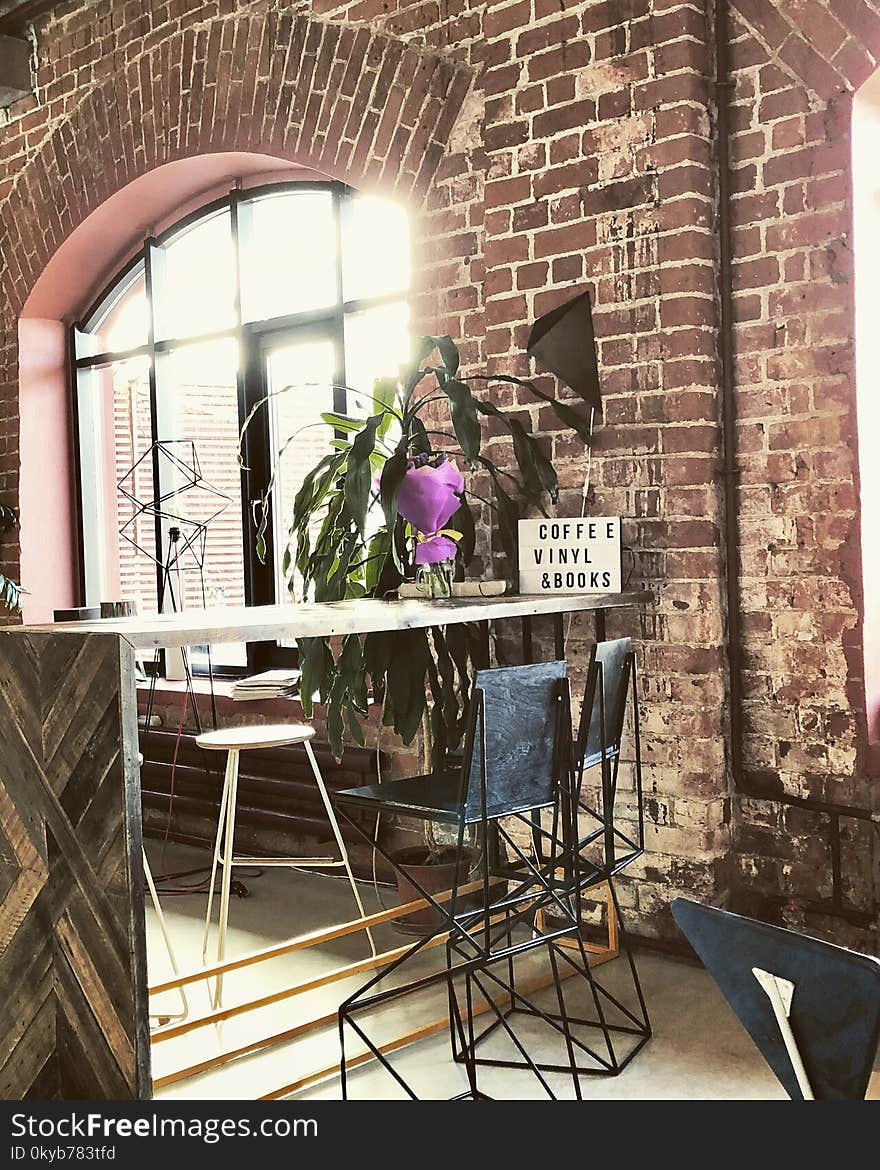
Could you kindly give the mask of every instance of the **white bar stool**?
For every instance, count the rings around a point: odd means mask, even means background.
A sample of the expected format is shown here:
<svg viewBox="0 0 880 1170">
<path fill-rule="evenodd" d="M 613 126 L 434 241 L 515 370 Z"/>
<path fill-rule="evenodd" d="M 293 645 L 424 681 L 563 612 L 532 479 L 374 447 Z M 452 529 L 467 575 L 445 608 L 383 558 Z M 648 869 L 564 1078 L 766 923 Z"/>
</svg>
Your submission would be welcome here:
<svg viewBox="0 0 880 1170">
<path fill-rule="evenodd" d="M 179 973 L 175 955 L 164 915 L 149 863 L 145 848 L 142 847 L 143 865 L 145 879 L 169 959 L 173 974 L 177 977 Z M 188 1003 L 184 988 L 178 987 L 178 992 L 181 1002 L 181 1012 L 174 1014 L 162 1013 L 155 1011 L 150 1013 L 151 1018 L 156 1018 L 159 1027 L 172 1021 L 181 1021 L 186 1019 L 188 1015 Z M 143 765 L 144 755 L 140 752 L 138 758 L 139 766 Z"/>
<path fill-rule="evenodd" d="M 212 866 L 202 952 L 203 964 L 207 965 L 207 960 L 215 882 L 218 865 L 222 865 L 218 935 L 216 962 L 222 963 L 225 953 L 232 871 L 233 866 L 284 866 L 296 868 L 314 867 L 329 868 L 344 867 L 361 917 L 367 916 L 352 872 L 343 838 L 310 742 L 315 734 L 314 727 L 302 724 L 272 724 L 229 728 L 208 732 L 197 737 L 197 745 L 208 750 L 219 750 L 228 752 Z M 234 843 L 240 751 L 286 746 L 303 744 L 341 855 L 340 861 L 330 857 L 307 858 L 234 856 Z M 219 973 L 216 977 L 212 1005 L 216 1009 L 220 1004 L 223 976 Z M 371 932 L 366 929 L 372 953 L 377 954 Z"/>
</svg>

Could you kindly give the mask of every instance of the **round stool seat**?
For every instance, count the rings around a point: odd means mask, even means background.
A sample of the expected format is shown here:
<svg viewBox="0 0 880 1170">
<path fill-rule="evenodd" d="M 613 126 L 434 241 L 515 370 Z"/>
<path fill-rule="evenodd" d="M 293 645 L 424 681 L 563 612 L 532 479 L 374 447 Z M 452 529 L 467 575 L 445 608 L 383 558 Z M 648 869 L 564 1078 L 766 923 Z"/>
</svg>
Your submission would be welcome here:
<svg viewBox="0 0 880 1170">
<path fill-rule="evenodd" d="M 306 742 L 315 736 L 315 729 L 309 725 L 288 723 L 231 727 L 205 733 L 197 737 L 196 742 L 199 747 L 210 750 L 244 750 L 276 747 Z"/>
</svg>

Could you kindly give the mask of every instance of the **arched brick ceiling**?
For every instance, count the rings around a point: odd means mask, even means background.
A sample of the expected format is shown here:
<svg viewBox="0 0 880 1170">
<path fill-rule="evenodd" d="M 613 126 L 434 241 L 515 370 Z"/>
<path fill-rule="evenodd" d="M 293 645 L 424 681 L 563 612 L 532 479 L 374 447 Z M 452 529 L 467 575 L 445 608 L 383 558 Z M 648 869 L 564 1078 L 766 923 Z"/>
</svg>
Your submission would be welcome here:
<svg viewBox="0 0 880 1170">
<path fill-rule="evenodd" d="M 432 178 L 470 84 L 470 73 L 437 54 L 421 51 L 375 31 L 316 20 L 288 11 L 267 16 L 239 15 L 211 25 L 186 29 L 106 78 L 55 124 L 19 175 L 1 213 L 0 252 L 7 261 L 1 282 L 6 317 L 17 315 L 44 266 L 66 238 L 98 206 L 137 177 L 174 160 L 207 153 L 246 151 L 289 160 L 357 186 L 380 188 L 408 198 L 421 198 Z"/>
</svg>

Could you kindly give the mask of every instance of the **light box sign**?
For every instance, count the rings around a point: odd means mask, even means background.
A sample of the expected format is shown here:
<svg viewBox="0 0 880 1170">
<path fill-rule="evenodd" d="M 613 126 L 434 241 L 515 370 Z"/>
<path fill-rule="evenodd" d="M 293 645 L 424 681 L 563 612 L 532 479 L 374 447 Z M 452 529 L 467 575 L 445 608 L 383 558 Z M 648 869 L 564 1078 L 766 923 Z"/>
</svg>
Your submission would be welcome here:
<svg viewBox="0 0 880 1170">
<path fill-rule="evenodd" d="M 519 521 L 519 589 L 522 594 L 572 594 L 621 592 L 621 537 L 620 518 L 595 518 L 549 519 L 528 519 Z"/>
</svg>

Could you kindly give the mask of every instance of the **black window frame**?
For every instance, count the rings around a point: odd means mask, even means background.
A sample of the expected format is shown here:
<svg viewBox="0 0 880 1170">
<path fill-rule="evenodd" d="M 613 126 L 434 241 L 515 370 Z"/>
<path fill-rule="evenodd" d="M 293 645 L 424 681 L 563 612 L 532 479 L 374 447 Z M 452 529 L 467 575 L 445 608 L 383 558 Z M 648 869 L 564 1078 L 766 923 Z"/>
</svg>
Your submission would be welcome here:
<svg viewBox="0 0 880 1170">
<path fill-rule="evenodd" d="M 359 195 L 356 189 L 337 181 L 297 180 L 269 183 L 246 189 L 236 186 L 225 195 L 197 208 L 154 237 L 148 235 L 139 251 L 118 271 L 69 330 L 71 388 L 78 523 L 78 588 L 81 604 L 86 600 L 86 574 L 83 517 L 79 396 L 79 373 L 143 355 L 149 360 L 149 383 L 151 439 L 157 441 L 157 358 L 180 347 L 229 338 L 237 341 L 240 357 L 237 376 L 239 427 L 266 394 L 266 352 L 271 344 L 320 332 L 333 340 L 337 363 L 332 409 L 337 412 L 346 411 L 345 318 L 364 310 L 408 301 L 408 289 L 374 297 L 343 300 L 342 201 Z M 269 196 L 308 191 L 330 192 L 336 233 L 336 301 L 328 308 L 244 322 L 241 302 L 242 274 L 239 211 L 242 204 Z M 195 224 L 228 209 L 235 265 L 234 321 L 230 327 L 196 335 L 155 338 L 155 311 L 152 256 L 157 249 Z M 241 486 L 244 588 L 246 606 L 269 604 L 282 600 L 275 597 L 275 535 L 271 516 L 266 529 L 266 559 L 262 563 L 256 553 L 257 507 L 271 471 L 270 411 L 261 410 L 245 432 Z M 76 334 L 87 333 L 97 316 L 107 314 L 110 297 L 118 299 L 143 269 L 148 312 L 147 342 L 136 347 L 76 357 Z M 297 665 L 297 651 L 271 643 L 247 644 L 247 667 L 213 666 L 214 676 L 232 678 L 277 666 Z M 161 522 L 156 520 L 157 560 L 162 556 Z M 208 668 L 195 664 L 193 674 L 205 675 Z M 157 564 L 157 594 L 160 590 L 162 568 Z M 158 469 L 154 464 L 154 484 L 158 479 Z M 160 658 L 159 669 L 164 674 L 164 660 Z"/>
</svg>

